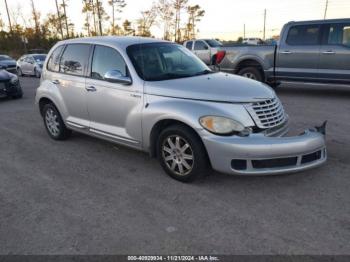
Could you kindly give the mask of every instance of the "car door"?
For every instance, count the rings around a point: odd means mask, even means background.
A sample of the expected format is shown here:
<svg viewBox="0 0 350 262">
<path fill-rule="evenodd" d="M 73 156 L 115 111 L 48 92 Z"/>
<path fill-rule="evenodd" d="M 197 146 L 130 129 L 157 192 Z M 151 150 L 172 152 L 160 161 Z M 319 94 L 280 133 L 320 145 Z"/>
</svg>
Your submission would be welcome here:
<svg viewBox="0 0 350 262">
<path fill-rule="evenodd" d="M 201 40 L 196 40 L 194 44 L 194 52 L 205 64 L 210 65 L 211 61 L 211 58 L 209 46 L 203 41 Z"/>
<path fill-rule="evenodd" d="M 35 60 L 34 60 L 33 56 L 28 56 L 27 71 L 28 74 L 33 75 L 34 75 Z"/>
<path fill-rule="evenodd" d="M 60 60 L 58 72 L 51 72 L 50 78 L 53 84 L 58 88 L 64 104 L 67 116 L 66 120 L 66 124 L 76 128 L 87 129 L 89 125 L 89 118 L 87 108 L 87 91 L 85 88 L 86 77 L 85 77 L 87 69 L 91 46 L 88 44 L 68 44 L 64 50 Z"/>
<path fill-rule="evenodd" d="M 26 56 L 23 61 L 21 68 L 23 73 L 28 74 L 30 69 L 30 57 L 28 56 Z"/>
<path fill-rule="evenodd" d="M 92 56 L 90 77 L 86 80 L 86 87 L 90 90 L 87 95 L 88 99 L 88 110 L 90 118 L 90 131 L 96 135 L 137 148 L 141 147 L 142 136 L 141 121 L 141 115 L 143 104 L 143 86 L 137 86 L 134 82 L 128 85 L 120 83 L 107 81 L 105 77 L 106 73 L 112 70 L 118 70 L 124 77 L 130 77 L 128 68 L 122 55 L 115 48 L 100 45 L 96 45 Z"/>
<path fill-rule="evenodd" d="M 318 71 L 320 48 L 321 26 L 318 24 L 311 24 L 307 25 L 294 25 L 290 27 L 284 35 L 278 50 L 278 55 L 276 63 L 276 77 L 285 80 L 290 80 L 311 81 L 319 78 Z"/>
<path fill-rule="evenodd" d="M 324 25 L 324 35 L 321 48 L 320 56 L 320 60 L 319 71 L 321 76 L 325 81 L 329 82 L 333 82 L 349 84 L 350 82 L 350 23 L 335 23 L 333 24 L 328 24 Z"/>
</svg>

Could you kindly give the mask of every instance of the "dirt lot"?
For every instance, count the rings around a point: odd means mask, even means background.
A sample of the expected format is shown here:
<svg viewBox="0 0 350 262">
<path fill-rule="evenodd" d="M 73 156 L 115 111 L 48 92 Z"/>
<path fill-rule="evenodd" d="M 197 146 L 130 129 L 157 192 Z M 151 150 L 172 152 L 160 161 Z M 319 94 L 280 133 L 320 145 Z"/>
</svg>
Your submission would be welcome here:
<svg viewBox="0 0 350 262">
<path fill-rule="evenodd" d="M 209 254 L 350 254 L 350 88 L 310 86 L 283 86 L 277 92 L 291 118 L 293 133 L 329 120 L 327 139 L 329 159 L 327 164 L 317 169 L 298 174 L 268 177 L 239 177 L 214 173 L 205 179 L 192 184 L 183 184 L 169 178 L 161 169 L 156 160 L 150 159 L 148 155 L 75 133 L 69 141 L 55 142 L 48 137 L 34 103 L 35 88 L 39 85 L 37 79 L 27 77 L 20 79 L 24 89 L 24 98 L 20 100 L 0 99 L 0 254 Z"/>
</svg>

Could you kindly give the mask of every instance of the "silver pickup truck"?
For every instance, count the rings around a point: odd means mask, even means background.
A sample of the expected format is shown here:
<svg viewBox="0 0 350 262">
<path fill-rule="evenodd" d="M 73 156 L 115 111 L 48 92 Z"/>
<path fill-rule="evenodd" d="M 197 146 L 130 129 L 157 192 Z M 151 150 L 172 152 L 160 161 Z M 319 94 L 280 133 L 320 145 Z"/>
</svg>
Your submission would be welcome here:
<svg viewBox="0 0 350 262">
<path fill-rule="evenodd" d="M 238 74 L 256 80 L 273 84 L 283 81 L 291 81 L 314 82 L 344 84 L 350 84 L 350 19 L 335 19 L 331 20 L 327 20 L 296 22 L 290 22 L 285 25 L 281 32 L 279 44 L 275 46 L 271 45 L 254 46 L 248 45 L 242 45 L 227 47 L 221 45 L 219 41 L 213 40 L 202 39 L 185 42 L 184 45 L 192 51 L 208 65 L 215 65 L 222 71 Z"/>
</svg>

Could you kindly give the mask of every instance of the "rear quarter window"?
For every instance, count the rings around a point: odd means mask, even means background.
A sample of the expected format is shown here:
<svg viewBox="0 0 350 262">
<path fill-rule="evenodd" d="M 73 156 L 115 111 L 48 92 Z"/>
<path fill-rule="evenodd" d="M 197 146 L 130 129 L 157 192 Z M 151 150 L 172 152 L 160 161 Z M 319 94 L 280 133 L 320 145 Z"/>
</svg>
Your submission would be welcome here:
<svg viewBox="0 0 350 262">
<path fill-rule="evenodd" d="M 49 70 L 54 72 L 58 72 L 59 70 L 59 61 L 60 55 L 62 51 L 64 46 L 62 45 L 60 46 L 58 46 L 52 53 L 48 61 L 47 68 Z"/>
<path fill-rule="evenodd" d="M 190 50 L 192 50 L 192 46 L 193 42 L 191 41 L 190 41 L 186 43 L 186 48 Z"/>
</svg>

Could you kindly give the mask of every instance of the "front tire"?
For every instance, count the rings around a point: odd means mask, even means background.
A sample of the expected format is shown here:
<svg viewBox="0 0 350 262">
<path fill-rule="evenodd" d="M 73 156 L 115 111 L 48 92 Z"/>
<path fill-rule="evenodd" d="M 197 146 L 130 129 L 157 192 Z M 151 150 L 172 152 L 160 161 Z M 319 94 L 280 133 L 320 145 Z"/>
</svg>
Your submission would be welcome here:
<svg viewBox="0 0 350 262">
<path fill-rule="evenodd" d="M 205 175 L 210 168 L 208 164 L 209 163 L 206 150 L 200 138 L 189 128 L 183 125 L 173 125 L 163 130 L 160 135 L 157 144 L 157 154 L 160 164 L 167 174 L 173 178 L 182 182 L 190 182 L 201 176 Z"/>
<path fill-rule="evenodd" d="M 255 67 L 247 67 L 240 70 L 239 69 L 238 75 L 254 80 L 261 82 L 263 81 L 263 76 L 259 69 Z"/>
<path fill-rule="evenodd" d="M 68 138 L 71 134 L 71 130 L 67 129 L 65 125 L 61 116 L 56 108 L 53 104 L 46 104 L 43 109 L 43 118 L 45 127 L 50 137 L 55 140 L 64 140 Z"/>
<path fill-rule="evenodd" d="M 22 75 L 23 77 L 23 73 L 20 67 L 18 67 L 17 70 L 17 75 L 21 77 Z"/>
</svg>

